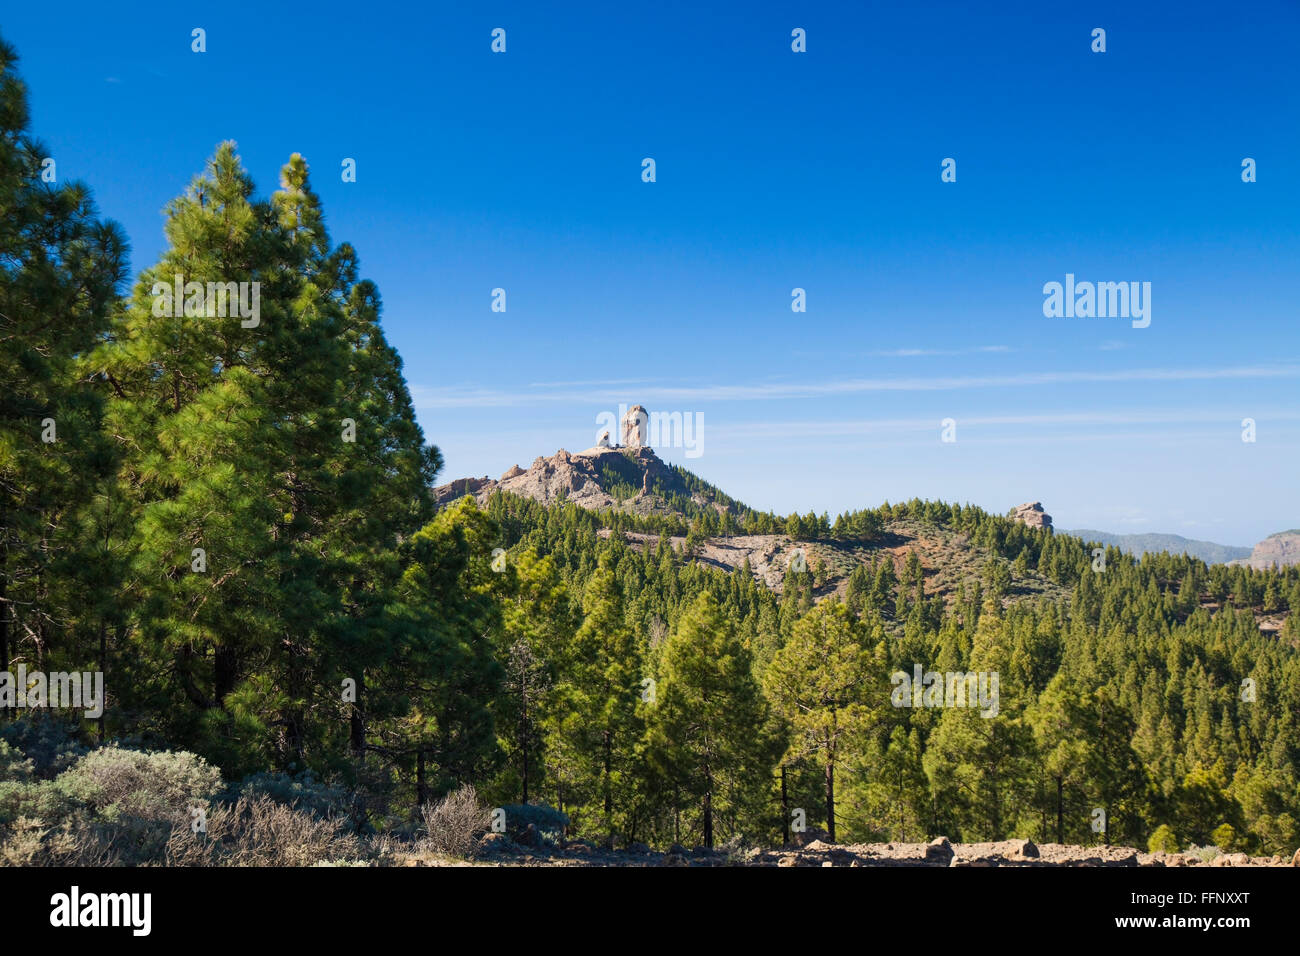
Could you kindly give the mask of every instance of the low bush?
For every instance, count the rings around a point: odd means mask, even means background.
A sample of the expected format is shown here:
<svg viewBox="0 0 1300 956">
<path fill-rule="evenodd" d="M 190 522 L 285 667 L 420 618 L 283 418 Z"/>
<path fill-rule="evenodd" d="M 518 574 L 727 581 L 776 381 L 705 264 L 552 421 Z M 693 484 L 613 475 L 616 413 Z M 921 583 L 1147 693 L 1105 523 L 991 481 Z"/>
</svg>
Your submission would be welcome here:
<svg viewBox="0 0 1300 956">
<path fill-rule="evenodd" d="M 426 835 L 425 840 L 427 847 L 435 852 L 461 857 L 468 856 L 474 849 L 478 840 L 491 826 L 491 812 L 479 799 L 475 788 L 467 785 L 438 800 L 425 804 L 422 813 Z"/>
<path fill-rule="evenodd" d="M 513 840 L 518 841 L 523 838 L 530 824 L 534 826 L 540 838 L 550 842 L 559 841 L 571 819 L 565 814 L 548 805 L 542 804 L 511 804 L 503 807 L 505 814 L 506 834 Z"/>
<path fill-rule="evenodd" d="M 207 809 L 204 832 L 196 833 L 190 820 L 178 820 L 172 827 L 161 862 L 171 866 L 260 866 L 297 867 L 321 864 L 356 865 L 374 854 L 356 834 L 348 833 L 339 818 L 315 816 L 307 811 L 294 809 L 263 795 L 241 797 L 232 804 L 214 804 Z"/>
<path fill-rule="evenodd" d="M 130 750 L 110 746 L 92 752 L 81 758 L 57 779 L 64 790 L 108 819 L 125 816 L 147 819 L 169 819 L 180 813 L 187 817 L 189 807 L 207 803 L 221 788 L 220 772 L 198 756 L 184 751 L 151 752 Z"/>
</svg>

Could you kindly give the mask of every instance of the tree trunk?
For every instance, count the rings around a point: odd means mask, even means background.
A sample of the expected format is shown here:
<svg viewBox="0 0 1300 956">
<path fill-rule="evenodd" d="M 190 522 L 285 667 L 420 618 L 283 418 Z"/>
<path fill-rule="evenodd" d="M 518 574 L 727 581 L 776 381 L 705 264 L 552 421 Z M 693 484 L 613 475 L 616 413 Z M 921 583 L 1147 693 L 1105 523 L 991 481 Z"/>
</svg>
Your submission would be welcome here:
<svg viewBox="0 0 1300 956">
<path fill-rule="evenodd" d="M 900 815 L 899 819 L 898 838 L 901 841 L 906 841 L 905 821 L 906 817 L 905 793 L 903 776 L 904 776 L 903 768 L 900 763 L 898 788 L 899 800 L 899 811 Z"/>
<path fill-rule="evenodd" d="M 834 757 L 828 757 L 825 770 L 825 790 L 828 842 L 834 844 L 836 841 L 834 782 Z"/>
<path fill-rule="evenodd" d="M 526 732 L 524 735 L 523 749 L 522 784 L 522 803 L 527 806 L 529 799 L 529 789 L 528 791 L 529 777 L 528 744 L 528 736 Z"/>
<path fill-rule="evenodd" d="M 417 750 L 417 813 L 421 810 L 427 801 L 427 793 L 425 763 L 425 750 L 422 748 Z"/>
<path fill-rule="evenodd" d="M 301 707 L 297 702 L 292 702 L 285 712 L 283 718 L 286 729 L 286 757 L 292 766 L 292 772 L 301 772 L 304 768 L 304 728 L 305 716 Z M 290 694 L 296 694 L 301 686 L 300 659 L 297 646 L 292 638 L 286 637 L 284 643 L 287 656 L 286 683 Z"/>
<path fill-rule="evenodd" d="M 0 540 L 0 671 L 7 670 L 10 662 L 9 651 L 8 629 L 9 621 L 9 605 L 7 601 L 7 530 L 4 526 L 5 515 L 0 512 L 0 535 L 4 535 L 4 540 Z M 10 708 L 6 707 L 2 710 L 7 714 Z"/>
<path fill-rule="evenodd" d="M 790 846 L 790 816 L 788 804 L 786 771 L 786 767 L 782 765 L 780 775 L 781 798 L 783 822 L 783 846 Z"/>
<path fill-rule="evenodd" d="M 604 733 L 604 759 L 603 776 L 605 828 L 608 836 L 612 836 L 612 785 L 611 781 L 612 769 L 612 733 L 607 729 Z"/>
<path fill-rule="evenodd" d="M 522 667 L 521 680 L 522 689 L 521 700 L 520 742 L 522 754 L 522 801 L 524 805 L 528 804 L 529 765 L 528 758 L 529 739 L 528 724 L 528 698 L 527 675 L 527 663 Z"/>
<path fill-rule="evenodd" d="M 99 625 L 99 667 L 104 676 L 104 695 L 105 699 L 100 701 L 101 713 L 97 720 L 99 744 L 103 745 L 106 738 L 105 716 L 107 709 L 108 664 L 107 659 L 107 623 L 101 615 Z"/>
<path fill-rule="evenodd" d="M 350 717 L 350 746 L 354 756 L 360 766 L 365 763 L 365 738 L 366 732 L 364 707 L 364 670 L 356 678 L 355 695 L 356 699 L 352 702 Z"/>
<path fill-rule="evenodd" d="M 217 706 L 224 709 L 226 697 L 233 692 L 237 678 L 237 657 L 235 649 L 223 643 L 217 647 L 214 653 L 213 668 L 214 696 Z"/>
<path fill-rule="evenodd" d="M 704 794 L 703 815 L 703 835 L 705 848 L 712 849 L 714 845 L 712 794 L 712 778 L 710 773 L 706 773 L 706 789 Z"/>
<path fill-rule="evenodd" d="M 1057 822 L 1056 826 L 1057 840 L 1057 844 L 1064 844 L 1063 833 L 1063 782 L 1062 778 L 1058 776 L 1056 780 L 1057 786 Z"/>
</svg>

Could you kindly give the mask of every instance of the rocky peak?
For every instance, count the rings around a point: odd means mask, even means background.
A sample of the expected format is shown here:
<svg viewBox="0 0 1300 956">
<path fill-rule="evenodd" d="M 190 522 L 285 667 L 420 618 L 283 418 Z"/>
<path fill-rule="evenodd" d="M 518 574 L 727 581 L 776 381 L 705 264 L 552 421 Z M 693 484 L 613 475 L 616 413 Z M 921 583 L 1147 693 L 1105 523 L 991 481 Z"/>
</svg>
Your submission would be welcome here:
<svg viewBox="0 0 1300 956">
<path fill-rule="evenodd" d="M 1039 528 L 1052 528 L 1052 519 L 1050 515 L 1046 514 L 1040 502 L 1033 502 L 1019 505 L 1012 512 L 1009 517 L 1030 527 Z"/>
<path fill-rule="evenodd" d="M 655 510 L 651 507 L 637 507 L 638 500 L 650 495 L 658 482 L 671 480 L 672 472 L 648 445 L 619 448 L 598 445 L 581 452 L 571 453 L 562 448 L 549 457 L 538 456 L 526 470 L 515 465 L 502 474 L 500 479 L 461 479 L 434 489 L 435 499 L 442 504 L 466 494 L 473 495 L 482 505 L 496 489 L 547 503 L 562 498 L 589 509 L 600 510 L 616 508 L 631 500 L 633 510 L 642 511 Z"/>
<path fill-rule="evenodd" d="M 623 445 L 635 449 L 645 446 L 646 442 L 649 419 L 649 414 L 643 405 L 638 404 L 631 407 L 626 414 L 622 423 Z"/>
</svg>

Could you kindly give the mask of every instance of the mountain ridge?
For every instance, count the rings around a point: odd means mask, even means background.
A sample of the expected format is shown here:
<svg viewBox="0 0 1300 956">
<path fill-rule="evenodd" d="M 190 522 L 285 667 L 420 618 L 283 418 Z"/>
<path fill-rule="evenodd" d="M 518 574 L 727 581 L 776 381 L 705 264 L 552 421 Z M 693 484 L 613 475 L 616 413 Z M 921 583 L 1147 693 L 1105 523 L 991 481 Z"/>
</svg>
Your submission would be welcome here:
<svg viewBox="0 0 1300 956">
<path fill-rule="evenodd" d="M 482 507 L 497 490 L 527 497 L 546 505 L 561 500 L 595 511 L 616 511 L 638 516 L 678 514 L 689 521 L 708 509 L 737 518 L 756 512 L 688 470 L 663 462 L 649 445 L 600 445 L 573 454 L 562 448 L 550 456 L 538 456 L 526 470 L 515 463 L 498 478 L 460 478 L 433 489 L 439 504 L 470 493 Z M 1278 531 L 1253 546 L 1228 545 L 1169 533 L 1124 534 L 1091 529 L 1055 529 L 1053 533 L 1070 535 L 1084 541 L 1115 547 L 1138 558 L 1148 553 L 1186 554 L 1210 564 L 1243 564 L 1257 569 L 1300 563 L 1300 530 Z M 1036 503 L 1013 508 L 1010 516 L 1023 522 L 1024 509 L 1041 506 Z M 1052 526 L 1049 518 L 1029 523 L 1032 527 Z"/>
<path fill-rule="evenodd" d="M 1106 546 L 1114 546 L 1127 553 L 1140 557 L 1144 554 L 1166 552 L 1173 554 L 1184 553 L 1202 560 L 1209 564 L 1228 563 L 1233 560 L 1248 558 L 1252 550 L 1251 546 L 1237 546 L 1197 539 L 1192 539 L 1170 533 L 1121 533 L 1107 532 L 1094 529 L 1060 529 L 1060 533 L 1067 534 Z"/>
</svg>

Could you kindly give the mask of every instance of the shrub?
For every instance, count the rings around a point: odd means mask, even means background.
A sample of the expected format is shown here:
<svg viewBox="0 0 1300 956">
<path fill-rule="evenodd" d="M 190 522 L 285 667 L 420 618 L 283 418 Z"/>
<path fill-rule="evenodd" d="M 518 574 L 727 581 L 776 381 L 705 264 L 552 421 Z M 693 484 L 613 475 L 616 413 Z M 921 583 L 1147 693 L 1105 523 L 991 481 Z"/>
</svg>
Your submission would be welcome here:
<svg viewBox="0 0 1300 956">
<path fill-rule="evenodd" d="M 175 866 L 256 866 L 301 867 L 325 863 L 354 865 L 365 853 L 365 847 L 354 834 L 344 833 L 337 818 L 320 818 L 277 802 L 264 794 L 250 797 L 241 797 L 232 804 L 214 804 L 206 810 L 205 833 L 194 833 L 189 819 L 177 820 L 172 827 L 163 855 L 165 864 Z"/>
<path fill-rule="evenodd" d="M 33 762 L 18 750 L 12 747 L 4 740 L 0 738 L 0 783 L 13 782 L 24 783 L 30 780 L 34 771 Z"/>
<path fill-rule="evenodd" d="M 1148 842 L 1148 848 L 1151 853 L 1163 851 L 1171 853 L 1179 851 L 1179 845 L 1177 839 L 1172 829 L 1167 824 L 1162 824 L 1151 836 Z"/>
<path fill-rule="evenodd" d="M 28 784 L 32 781 L 34 770 L 33 762 L 0 738 L 0 789 L 7 784 L 20 786 Z"/>
<path fill-rule="evenodd" d="M 188 806 L 205 803 L 218 791 L 221 784 L 220 773 L 200 757 L 187 752 L 151 752 L 126 750 L 110 746 L 95 751 L 83 757 L 59 777 L 58 782 L 66 792 L 108 817 L 130 816 L 148 819 L 170 819 L 181 813 L 188 819 Z"/>
<path fill-rule="evenodd" d="M 751 845 L 743 835 L 737 833 L 722 844 L 720 848 L 726 855 L 726 865 L 731 866 L 743 866 L 748 864 L 759 855 L 760 851 Z"/>
<path fill-rule="evenodd" d="M 1202 846 L 1190 845 L 1182 851 L 1185 855 L 1195 856 L 1204 863 L 1208 863 L 1223 854 L 1217 846 Z"/>
<path fill-rule="evenodd" d="M 100 867 L 158 862 L 171 825 L 157 821 L 146 821 L 130 818 L 122 823 L 101 823 L 93 821 L 87 813 L 76 813 L 57 823 L 31 816 L 20 816 L 7 826 L 0 827 L 0 865 L 21 866 L 59 866 Z"/>
<path fill-rule="evenodd" d="M 463 857 L 471 854 L 479 837 L 490 828 L 491 814 L 487 807 L 481 803 L 474 786 L 466 785 L 439 800 L 425 804 L 422 810 L 427 846 L 436 852 Z"/>
<path fill-rule="evenodd" d="M 36 818 L 23 816 L 16 819 L 12 825 L 0 832 L 0 866 L 66 865 L 75 864 L 76 840 L 68 825 L 53 827 Z"/>
<path fill-rule="evenodd" d="M 225 799 L 232 803 L 240 797 L 253 798 L 264 795 L 278 803 L 307 812 L 319 817 L 349 814 L 353 808 L 353 796 L 345 790 L 325 784 L 316 778 L 310 770 L 296 775 L 266 772 L 254 774 L 245 778 L 238 785 L 227 790 Z"/>
<path fill-rule="evenodd" d="M 9 824 L 24 816 L 51 823 L 59 823 L 85 807 L 84 803 L 68 792 L 67 788 L 55 781 L 38 781 L 16 782 L 0 782 L 0 825 Z"/>
<path fill-rule="evenodd" d="M 567 815 L 546 804 L 513 804 L 504 806 L 506 826 L 506 833 L 512 840 L 519 841 L 531 823 L 542 838 L 551 841 L 557 841 L 571 821 Z"/>
<path fill-rule="evenodd" d="M 0 738 L 31 763 L 31 774 L 42 779 L 52 778 L 68 768 L 71 764 L 88 752 L 88 748 L 81 742 L 80 722 L 57 714 L 38 712 L 30 712 L 11 723 L 0 726 Z"/>
</svg>

